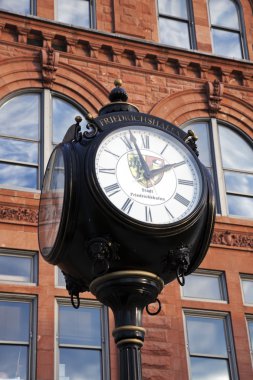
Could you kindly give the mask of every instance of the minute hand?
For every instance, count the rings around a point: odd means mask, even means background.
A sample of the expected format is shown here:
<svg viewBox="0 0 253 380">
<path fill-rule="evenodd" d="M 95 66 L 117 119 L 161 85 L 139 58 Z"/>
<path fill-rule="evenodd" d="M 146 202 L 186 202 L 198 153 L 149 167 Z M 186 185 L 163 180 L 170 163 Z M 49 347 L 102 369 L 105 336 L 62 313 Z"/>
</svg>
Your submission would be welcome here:
<svg viewBox="0 0 253 380">
<path fill-rule="evenodd" d="M 146 162 L 137 144 L 135 136 L 133 135 L 131 131 L 129 131 L 130 135 L 130 140 L 134 145 L 139 157 L 142 167 L 144 171 L 144 178 L 146 179 L 150 179 L 150 170 L 147 163 Z"/>
<path fill-rule="evenodd" d="M 154 176 L 169 170 L 176 167 L 183 165 L 185 162 L 186 161 L 182 161 L 177 163 L 164 165 L 164 166 L 157 169 L 154 169 L 150 171 L 150 176 L 151 178 L 154 177 Z"/>
</svg>

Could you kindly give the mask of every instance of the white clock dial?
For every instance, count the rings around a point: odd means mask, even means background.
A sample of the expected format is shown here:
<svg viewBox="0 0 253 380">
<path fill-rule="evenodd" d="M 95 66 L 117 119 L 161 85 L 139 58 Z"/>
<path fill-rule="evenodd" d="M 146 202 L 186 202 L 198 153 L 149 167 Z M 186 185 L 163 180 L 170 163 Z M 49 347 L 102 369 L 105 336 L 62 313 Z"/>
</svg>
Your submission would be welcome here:
<svg viewBox="0 0 253 380">
<path fill-rule="evenodd" d="M 177 139 L 171 135 L 156 128 L 141 126 L 132 126 L 118 129 L 108 134 L 101 142 L 96 153 L 95 164 L 95 169 L 98 182 L 105 196 L 116 208 L 129 217 L 144 223 L 163 225 L 174 223 L 185 218 L 196 208 L 199 202 L 202 190 L 201 173 L 192 153 Z"/>
</svg>

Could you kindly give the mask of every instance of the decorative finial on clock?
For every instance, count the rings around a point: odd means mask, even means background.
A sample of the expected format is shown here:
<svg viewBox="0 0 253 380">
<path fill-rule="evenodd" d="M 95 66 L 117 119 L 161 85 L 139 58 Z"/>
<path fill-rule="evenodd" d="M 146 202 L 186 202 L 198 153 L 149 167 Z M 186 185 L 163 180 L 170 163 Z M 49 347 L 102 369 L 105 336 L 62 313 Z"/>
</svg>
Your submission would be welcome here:
<svg viewBox="0 0 253 380">
<path fill-rule="evenodd" d="M 128 98 L 127 92 L 126 91 L 122 86 L 123 83 L 121 79 L 116 79 L 114 82 L 115 87 L 111 92 L 109 96 L 109 100 L 112 102 L 127 102 Z"/>
</svg>

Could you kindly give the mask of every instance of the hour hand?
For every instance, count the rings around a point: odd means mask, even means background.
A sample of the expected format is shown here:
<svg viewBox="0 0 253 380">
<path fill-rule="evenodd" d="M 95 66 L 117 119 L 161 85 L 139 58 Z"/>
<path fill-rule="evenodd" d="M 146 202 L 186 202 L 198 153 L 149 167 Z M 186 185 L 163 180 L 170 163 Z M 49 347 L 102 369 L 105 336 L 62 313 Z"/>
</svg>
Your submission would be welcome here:
<svg viewBox="0 0 253 380">
<path fill-rule="evenodd" d="M 135 137 L 132 133 L 133 132 L 129 131 L 130 137 L 130 141 L 133 143 L 138 155 L 142 168 L 144 172 L 144 178 L 148 180 L 149 178 L 150 180 L 150 170 L 147 163 L 146 162 L 138 146 L 137 141 Z"/>
<path fill-rule="evenodd" d="M 162 167 L 150 171 L 150 178 L 154 177 L 154 176 L 169 170 L 178 166 L 180 166 L 186 162 L 182 161 L 177 163 L 171 164 L 167 164 Z"/>
</svg>

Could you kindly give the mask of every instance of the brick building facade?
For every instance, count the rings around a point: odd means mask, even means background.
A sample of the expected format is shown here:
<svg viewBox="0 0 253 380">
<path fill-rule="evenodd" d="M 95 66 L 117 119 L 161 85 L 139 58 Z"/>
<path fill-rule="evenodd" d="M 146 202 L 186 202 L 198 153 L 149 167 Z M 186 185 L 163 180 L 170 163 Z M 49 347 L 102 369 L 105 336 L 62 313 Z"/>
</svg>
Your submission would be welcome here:
<svg viewBox="0 0 253 380">
<path fill-rule="evenodd" d="M 52 148 L 61 139 L 77 113 L 83 115 L 87 112 L 97 115 L 99 109 L 108 102 L 108 96 L 116 78 L 122 78 L 131 103 L 135 104 L 141 111 L 163 118 L 180 127 L 195 129 L 200 138 L 200 158 L 209 168 L 214 178 L 217 197 L 217 214 L 214 234 L 209 251 L 199 270 L 189 278 L 183 291 L 176 282 L 169 284 L 161 293 L 162 312 L 154 318 L 144 313 L 143 324 L 147 331 L 142 355 L 144 380 L 231 379 L 248 380 L 252 378 L 253 342 L 253 163 L 253 0 L 198 0 L 186 1 L 124 0 L 56 1 L 52 0 L 14 1 L 0 1 L 0 291 L 0 379 L 75 380 L 83 378 L 78 371 L 84 371 L 86 380 L 117 380 L 117 353 L 111 334 L 114 324 L 112 313 L 97 303 L 89 293 L 83 293 L 79 317 L 75 315 L 58 271 L 44 262 L 39 254 L 37 238 L 37 224 L 41 179 Z M 76 318 L 76 329 L 68 325 L 68 319 Z"/>
</svg>

